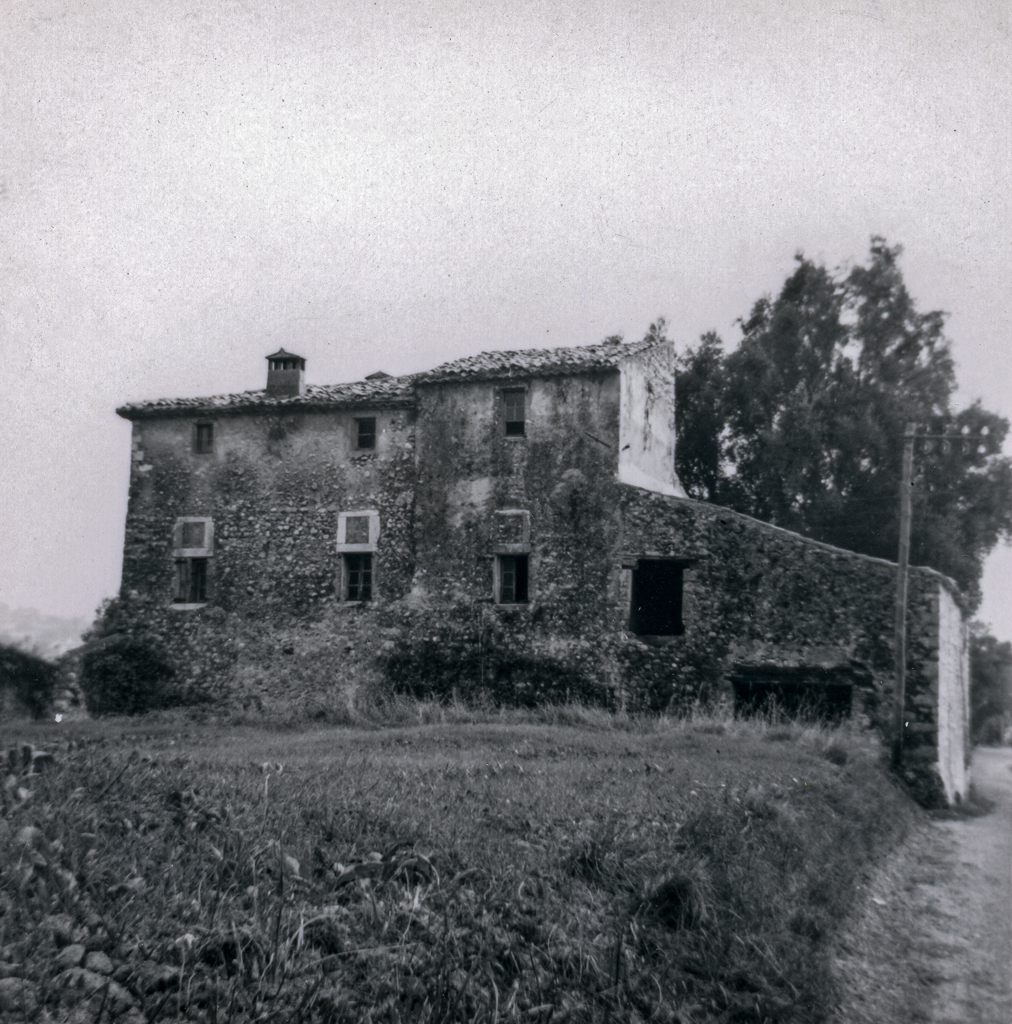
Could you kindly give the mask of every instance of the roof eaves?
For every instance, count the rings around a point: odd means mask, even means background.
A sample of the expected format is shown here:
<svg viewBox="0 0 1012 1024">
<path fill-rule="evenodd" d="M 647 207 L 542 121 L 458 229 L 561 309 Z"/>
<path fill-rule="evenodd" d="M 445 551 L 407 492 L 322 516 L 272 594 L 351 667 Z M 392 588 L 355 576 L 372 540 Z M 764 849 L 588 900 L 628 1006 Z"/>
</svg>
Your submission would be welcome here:
<svg viewBox="0 0 1012 1024">
<path fill-rule="evenodd" d="M 506 380 L 533 377 L 579 375 L 609 372 L 619 369 L 623 361 L 655 344 L 651 339 L 637 342 L 606 342 L 591 346 L 549 349 L 534 349 L 499 352 L 493 351 L 465 357 L 449 362 L 418 375 L 418 384 L 432 384 L 463 380 Z"/>
<path fill-rule="evenodd" d="M 407 408 L 414 404 L 413 382 L 408 378 L 394 378 L 395 384 L 388 380 L 382 382 L 382 386 L 373 385 L 364 387 L 353 385 L 313 386 L 305 395 L 267 398 L 263 390 L 193 399 L 163 399 L 123 405 L 116 410 L 118 415 L 129 420 L 206 415 L 263 414 L 284 410 L 323 411 L 344 408 L 368 407 L 377 408 Z"/>
</svg>

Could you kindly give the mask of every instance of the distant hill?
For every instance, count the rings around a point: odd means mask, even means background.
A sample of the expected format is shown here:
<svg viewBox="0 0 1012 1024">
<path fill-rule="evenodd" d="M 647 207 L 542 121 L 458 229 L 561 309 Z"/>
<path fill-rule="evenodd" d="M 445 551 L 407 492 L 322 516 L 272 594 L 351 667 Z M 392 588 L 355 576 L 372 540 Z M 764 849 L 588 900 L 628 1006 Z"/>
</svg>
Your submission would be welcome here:
<svg viewBox="0 0 1012 1024">
<path fill-rule="evenodd" d="M 66 651 L 81 643 L 81 635 L 92 623 L 86 618 L 63 618 L 42 613 L 35 609 L 25 608 L 13 609 L 0 602 L 0 643 L 53 661 Z"/>
</svg>

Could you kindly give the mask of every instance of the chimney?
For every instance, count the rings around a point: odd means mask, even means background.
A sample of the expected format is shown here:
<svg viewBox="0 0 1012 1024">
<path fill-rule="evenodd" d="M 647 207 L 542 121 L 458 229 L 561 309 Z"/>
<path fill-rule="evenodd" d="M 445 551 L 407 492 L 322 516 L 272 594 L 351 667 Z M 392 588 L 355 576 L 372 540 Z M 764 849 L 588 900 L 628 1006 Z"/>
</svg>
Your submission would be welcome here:
<svg viewBox="0 0 1012 1024">
<path fill-rule="evenodd" d="M 286 352 L 282 347 L 276 352 L 267 356 L 268 366 L 266 396 L 279 398 L 299 396 L 305 393 L 305 358 Z"/>
</svg>

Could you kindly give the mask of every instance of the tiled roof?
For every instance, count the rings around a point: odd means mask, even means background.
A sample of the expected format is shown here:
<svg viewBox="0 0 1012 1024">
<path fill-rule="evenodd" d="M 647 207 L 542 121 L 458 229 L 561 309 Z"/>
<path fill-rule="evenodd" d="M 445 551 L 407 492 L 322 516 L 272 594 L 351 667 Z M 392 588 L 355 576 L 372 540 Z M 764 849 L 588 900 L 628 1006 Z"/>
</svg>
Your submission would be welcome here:
<svg viewBox="0 0 1012 1024">
<path fill-rule="evenodd" d="M 308 385 L 303 395 L 288 397 L 269 396 L 262 390 L 195 398 L 161 399 L 124 405 L 116 412 L 127 420 L 150 417 L 294 407 L 313 408 L 366 406 L 405 406 L 413 404 L 415 384 L 466 379 L 489 379 L 591 372 L 617 368 L 623 358 L 643 350 L 654 343 L 646 340 L 630 343 L 610 339 L 593 345 L 579 347 L 486 352 L 445 363 L 427 372 L 399 377 L 380 377 L 375 374 L 363 381 L 332 385 Z"/>
<path fill-rule="evenodd" d="M 414 378 L 409 375 L 334 385 L 308 385 L 304 394 L 290 397 L 267 396 L 265 390 L 260 390 L 198 398 L 161 399 L 124 405 L 117 410 L 118 414 L 127 419 L 136 419 L 154 416 L 179 415 L 293 407 L 312 408 L 364 406 L 403 406 L 412 404 L 414 396 L 413 388 Z"/>
<path fill-rule="evenodd" d="M 590 372 L 617 368 L 623 358 L 649 347 L 653 342 L 647 340 L 631 343 L 610 339 L 593 345 L 569 348 L 537 349 L 486 352 L 445 363 L 429 371 L 418 374 L 416 379 L 421 383 L 445 381 L 465 378 L 480 379 Z"/>
</svg>

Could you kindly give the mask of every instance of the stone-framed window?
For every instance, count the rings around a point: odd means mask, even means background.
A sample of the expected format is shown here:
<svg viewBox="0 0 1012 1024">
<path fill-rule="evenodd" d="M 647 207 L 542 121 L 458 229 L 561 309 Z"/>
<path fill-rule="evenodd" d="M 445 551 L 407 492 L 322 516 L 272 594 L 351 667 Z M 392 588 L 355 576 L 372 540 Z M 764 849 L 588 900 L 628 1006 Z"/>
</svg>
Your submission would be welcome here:
<svg viewBox="0 0 1012 1024">
<path fill-rule="evenodd" d="M 492 548 L 494 555 L 494 568 L 493 591 L 496 604 L 528 604 L 530 597 L 530 553 L 531 518 L 529 510 L 517 509 L 496 510 L 493 516 L 492 527 Z"/>
<path fill-rule="evenodd" d="M 337 535 L 337 550 L 341 557 L 341 577 L 338 587 L 338 592 L 346 602 L 372 601 L 375 593 L 374 579 L 375 565 L 375 554 L 380 533 L 380 518 L 377 510 L 338 512 Z"/>
<path fill-rule="evenodd" d="M 507 437 L 526 437 L 526 389 L 521 387 L 502 388 L 499 393 L 501 416 L 500 414 L 501 430 L 502 434 Z"/>
<path fill-rule="evenodd" d="M 337 523 L 337 549 L 339 553 L 354 552 L 375 552 L 380 534 L 380 521 L 379 512 L 375 510 L 339 511 Z"/>
<path fill-rule="evenodd" d="M 199 422 L 194 424 L 193 435 L 193 450 L 195 454 L 212 454 L 214 450 L 214 424 L 211 422 Z"/>
<path fill-rule="evenodd" d="M 178 517 L 173 529 L 173 552 L 175 575 L 173 606 L 179 608 L 200 607 L 210 599 L 211 585 L 211 560 L 213 556 L 213 519 L 209 517 Z"/>
<path fill-rule="evenodd" d="M 684 561 L 664 558 L 639 558 L 632 570 L 629 630 L 636 635 L 666 637 L 683 635 L 685 631 L 683 619 Z"/>
<path fill-rule="evenodd" d="M 353 441 L 356 450 L 374 450 L 376 446 L 377 430 L 377 422 L 376 417 L 363 417 L 354 419 Z"/>
</svg>

